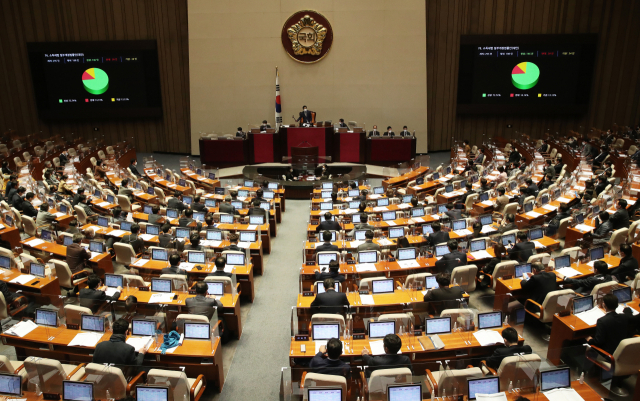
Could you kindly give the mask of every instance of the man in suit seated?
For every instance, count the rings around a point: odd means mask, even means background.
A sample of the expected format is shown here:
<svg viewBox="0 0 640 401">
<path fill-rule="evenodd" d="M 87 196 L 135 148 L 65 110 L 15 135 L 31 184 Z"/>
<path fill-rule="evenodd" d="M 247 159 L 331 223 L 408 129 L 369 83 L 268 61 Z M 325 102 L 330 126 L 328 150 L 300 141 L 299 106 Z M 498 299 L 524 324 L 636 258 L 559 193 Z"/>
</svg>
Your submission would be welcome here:
<svg viewBox="0 0 640 401">
<path fill-rule="evenodd" d="M 127 368 L 134 366 L 141 366 L 147 349 L 143 349 L 140 353 L 136 352 L 134 347 L 126 342 L 129 332 L 129 322 L 121 318 L 115 321 L 112 326 L 112 335 L 108 341 L 103 341 L 97 344 L 94 351 L 92 362 L 99 364 L 110 364 L 119 366 L 123 369 L 123 373 L 127 374 Z"/>
<path fill-rule="evenodd" d="M 560 158 L 556 158 L 554 166 L 555 176 L 556 177 L 559 175 L 562 170 L 563 164 L 561 159 Z"/>
<path fill-rule="evenodd" d="M 504 213 L 504 210 L 507 204 L 510 202 L 508 196 L 505 195 L 506 191 L 504 187 L 499 187 L 497 190 L 498 195 L 495 202 L 495 211 L 498 213 Z"/>
<path fill-rule="evenodd" d="M 616 203 L 616 211 L 610 218 L 614 230 L 617 230 L 621 228 L 629 228 L 630 222 L 629 215 L 627 209 L 627 201 L 624 199 L 618 199 Z"/>
<path fill-rule="evenodd" d="M 544 142 L 540 148 L 538 148 L 538 151 L 542 153 L 548 153 L 550 149 L 550 145 L 548 144 L 548 140 L 544 140 Z"/>
<path fill-rule="evenodd" d="M 76 194 L 73 195 L 71 203 L 72 206 L 76 206 L 80 201 L 80 197 L 83 195 L 84 195 L 85 190 L 83 187 L 79 187 L 77 190 Z"/>
<path fill-rule="evenodd" d="M 370 131 L 368 136 L 371 137 L 380 137 L 381 135 L 380 131 L 377 130 L 377 125 L 373 125 L 373 127 L 372 131 Z"/>
<path fill-rule="evenodd" d="M 548 293 L 557 290 L 557 277 L 555 273 L 551 272 L 545 272 L 544 266 L 540 263 L 532 263 L 532 269 L 533 273 L 525 273 L 521 282 L 521 286 L 527 296 L 517 299 L 523 306 L 528 298 L 540 305 L 542 305 Z M 529 303 L 527 306 L 528 310 L 535 313 L 540 311 L 540 309 L 537 305 Z"/>
<path fill-rule="evenodd" d="M 362 351 L 363 363 L 368 366 L 365 372 L 366 377 L 370 377 L 372 371 L 379 369 L 402 368 L 408 368 L 412 371 L 411 359 L 406 355 L 397 353 L 402 347 L 402 340 L 395 334 L 387 334 L 383 340 L 385 355 L 375 356 L 369 355 L 369 350 L 365 347 Z"/>
<path fill-rule="evenodd" d="M 231 244 L 223 248 L 223 251 L 237 251 L 244 252 L 244 249 L 239 247 L 237 244 L 239 239 L 239 235 L 236 233 L 230 233 L 227 238 L 230 243 Z"/>
<path fill-rule="evenodd" d="M 546 235 L 549 236 L 556 234 L 560 226 L 560 222 L 564 219 L 571 217 L 569 210 L 569 204 L 563 203 L 558 207 L 558 212 L 547 225 L 543 225 L 546 229 Z"/>
<path fill-rule="evenodd" d="M 134 250 L 136 254 L 140 253 L 144 251 L 144 243 L 143 239 L 138 236 L 140 230 L 140 226 L 136 223 L 131 225 L 130 234 L 123 237 L 120 242 L 122 243 L 131 245 Z"/>
<path fill-rule="evenodd" d="M 294 121 L 299 122 L 303 124 L 311 124 L 312 122 L 312 115 L 311 111 L 308 110 L 306 105 L 302 106 L 302 110 L 299 114 L 299 118 Z"/>
<path fill-rule="evenodd" d="M 322 236 L 324 243 L 320 245 L 316 246 L 315 250 L 318 252 L 330 251 L 334 251 L 338 252 L 339 250 L 338 246 L 331 243 L 332 238 L 332 234 L 330 231 L 326 230 L 322 232 Z"/>
<path fill-rule="evenodd" d="M 504 216 L 504 217 L 499 228 L 498 227 L 498 232 L 502 234 L 503 233 L 512 230 L 517 229 L 517 227 L 514 222 L 515 218 L 514 214 L 510 213 L 509 213 Z"/>
<path fill-rule="evenodd" d="M 394 137 L 395 135 L 396 134 L 392 131 L 392 127 L 388 125 L 387 130 L 383 135 L 383 136 L 390 137 Z"/>
<path fill-rule="evenodd" d="M 117 292 L 110 297 L 108 297 L 104 291 L 97 288 L 101 287 L 102 282 L 99 276 L 93 273 L 88 276 L 87 285 L 89 286 L 80 290 L 78 296 L 81 306 L 90 308 L 94 314 L 106 301 L 116 301 L 120 296 L 123 287 L 117 287 Z"/>
<path fill-rule="evenodd" d="M 168 200 L 167 209 L 175 209 L 181 212 L 188 208 L 187 207 L 182 201 L 182 192 L 178 191 L 174 191 L 174 196 L 170 199 Z"/>
<path fill-rule="evenodd" d="M 532 256 L 535 249 L 535 244 L 528 240 L 527 233 L 524 231 L 519 231 L 516 235 L 516 244 L 508 247 L 508 254 L 511 260 L 515 260 L 522 263 L 526 263 L 529 257 Z"/>
<path fill-rule="evenodd" d="M 450 252 L 449 254 L 444 255 L 441 259 L 436 262 L 435 266 L 437 271 L 441 273 L 452 273 L 454 268 L 459 266 L 463 266 L 467 265 L 467 258 L 466 254 L 458 250 L 458 242 L 454 239 L 452 239 L 447 242 L 447 246 Z"/>
<path fill-rule="evenodd" d="M 451 203 L 447 203 L 447 211 L 445 214 L 449 217 L 451 221 L 459 220 L 462 219 L 462 209 L 457 209 L 455 208 L 455 204 Z"/>
<path fill-rule="evenodd" d="M 552 165 L 552 160 L 550 159 L 546 159 L 545 162 L 544 174 L 547 175 L 551 176 L 551 178 L 554 178 L 555 176 L 555 169 Z"/>
<path fill-rule="evenodd" d="M 531 354 L 532 350 L 530 346 L 526 345 L 518 345 L 518 333 L 514 328 L 508 327 L 502 331 L 502 336 L 504 340 L 504 347 L 500 347 L 494 350 L 493 354 L 486 360 L 487 366 L 495 370 L 498 369 L 503 359 L 510 356 L 525 354 Z"/>
<path fill-rule="evenodd" d="M 222 342 L 227 342 L 229 335 L 226 327 L 226 323 L 223 316 L 223 304 L 214 296 L 208 294 L 208 287 L 207 283 L 203 281 L 196 282 L 195 288 L 196 296 L 187 298 L 185 302 L 189 315 L 190 314 L 205 316 L 210 320 L 213 318 L 214 312 L 214 307 L 217 308 L 217 314 L 218 318 L 223 323 L 220 327 L 220 334 Z"/>
<path fill-rule="evenodd" d="M 241 138 L 245 139 L 246 137 L 246 133 L 242 131 L 242 127 L 238 127 L 235 136 Z"/>
<path fill-rule="evenodd" d="M 208 208 L 206 207 L 204 203 L 201 203 L 201 196 L 199 195 L 195 195 L 197 196 L 194 196 L 193 202 L 191 205 L 191 209 L 197 212 L 208 212 Z"/>
<path fill-rule="evenodd" d="M 521 192 L 523 196 L 521 196 L 521 205 L 524 203 L 524 199 L 528 196 L 530 196 L 537 197 L 539 190 L 538 185 L 533 182 L 531 178 L 526 178 L 525 181 L 526 186 L 525 188 L 521 188 Z"/>
<path fill-rule="evenodd" d="M 638 269 L 638 261 L 633 257 L 632 252 L 632 247 L 628 244 L 621 244 L 619 248 L 619 254 L 621 259 L 618 266 L 611 270 L 611 275 L 615 276 L 619 282 L 625 282 L 629 277 L 633 278 L 636 274 L 636 270 Z"/>
<path fill-rule="evenodd" d="M 138 172 L 137 167 L 137 160 L 135 159 L 131 159 L 130 162 L 129 169 L 133 175 L 137 176 L 138 177 L 142 177 L 142 175 Z"/>
<path fill-rule="evenodd" d="M 49 205 L 46 201 L 40 205 L 40 209 L 38 212 L 36 219 L 36 224 L 38 227 L 43 226 L 48 226 L 56 220 L 56 216 L 48 211 L 49 209 Z"/>
<path fill-rule="evenodd" d="M 602 210 L 594 220 L 595 226 L 596 228 L 593 233 L 593 237 L 599 239 L 604 239 L 608 240 L 611 236 L 613 229 L 613 225 L 610 219 L 610 214 L 606 210 Z"/>
<path fill-rule="evenodd" d="M 159 239 L 159 246 L 163 248 L 173 247 L 171 243 L 172 243 L 174 239 L 173 235 L 170 234 L 171 229 L 171 225 L 169 224 L 165 224 L 161 227 L 161 231 L 158 237 Z"/>
<path fill-rule="evenodd" d="M 344 314 L 346 311 L 344 307 L 346 306 L 350 306 L 350 304 L 345 293 L 335 291 L 335 280 L 331 278 L 328 278 L 323 281 L 325 292 L 317 295 L 310 305 L 312 309 L 312 314 L 319 313 L 325 313 Z"/>
<path fill-rule="evenodd" d="M 451 275 L 450 273 L 438 273 L 436 276 L 436 281 L 438 284 L 438 288 L 427 289 L 427 291 L 423 298 L 424 302 L 435 301 L 441 302 L 448 301 L 455 301 L 459 300 L 463 297 L 464 293 L 461 287 L 457 286 L 450 287 Z"/>
<path fill-rule="evenodd" d="M 356 248 L 358 252 L 374 250 L 376 251 L 380 251 L 381 249 L 380 245 L 377 244 L 373 242 L 374 234 L 373 230 L 367 230 L 365 233 L 365 242 L 361 244 Z"/>
<path fill-rule="evenodd" d="M 485 150 L 481 148 L 479 149 L 478 150 L 478 154 L 474 160 L 473 163 L 476 164 L 482 164 L 485 156 L 484 151 Z"/>
<path fill-rule="evenodd" d="M 433 230 L 433 234 L 429 234 L 428 240 L 428 244 L 430 247 L 434 247 L 438 244 L 448 242 L 450 238 L 449 233 L 442 231 L 442 227 L 441 223 L 436 221 L 431 226 Z"/>
<path fill-rule="evenodd" d="M 189 244 L 185 245 L 184 250 L 186 251 L 190 250 L 197 251 L 203 251 L 205 250 L 204 246 L 200 245 L 201 238 L 198 232 L 191 232 L 189 240 Z"/>
<path fill-rule="evenodd" d="M 153 225 L 158 225 L 164 223 L 165 219 L 166 218 L 158 213 L 160 213 L 160 209 L 159 205 L 155 204 L 153 205 L 152 206 L 152 214 L 148 215 L 148 224 Z"/>
<path fill-rule="evenodd" d="M 465 188 L 466 192 L 460 197 L 460 203 L 465 204 L 468 197 L 471 195 L 475 194 L 475 192 L 473 190 L 473 184 L 469 181 L 465 183 Z"/>
<path fill-rule="evenodd" d="M 179 219 L 178 223 L 179 227 L 192 227 L 192 224 L 196 222 L 195 227 L 196 227 L 198 231 L 200 231 L 202 227 L 202 223 L 193 219 L 193 210 L 187 208 L 184 212 L 184 216 L 179 218 Z"/>
<path fill-rule="evenodd" d="M 226 195 L 224 199 L 224 202 L 219 204 L 219 212 L 233 215 L 237 215 L 238 214 L 235 208 L 231 203 L 232 200 L 230 195 Z"/>
<path fill-rule="evenodd" d="M 342 228 L 338 222 L 336 221 L 332 221 L 333 215 L 329 212 L 325 212 L 324 217 L 324 221 L 320 222 L 320 223 L 316 228 L 316 233 L 323 231 L 340 231 Z"/>
<path fill-rule="evenodd" d="M 595 195 L 596 197 L 600 195 L 606 188 L 609 184 L 605 176 L 602 175 L 597 177 L 598 182 L 595 188 Z"/>
<path fill-rule="evenodd" d="M 33 218 L 37 218 L 38 212 L 35 208 L 32 203 L 36 195 L 32 192 L 28 192 L 25 196 L 26 197 L 22 200 L 21 207 L 17 210 L 21 210 L 23 215 Z M 47 201 L 44 203 L 48 205 Z"/>
<path fill-rule="evenodd" d="M 262 125 L 260 127 L 260 131 L 262 132 L 266 131 L 266 130 L 271 128 L 270 124 L 268 124 L 267 120 L 263 120 L 262 123 Z"/>
<path fill-rule="evenodd" d="M 84 195 L 80 195 L 80 200 L 77 206 L 78 206 L 83 210 L 87 217 L 87 220 L 94 222 L 98 219 L 98 214 L 93 211 L 91 207 L 91 205 L 90 198 Z"/>
<path fill-rule="evenodd" d="M 344 275 L 339 274 L 339 262 L 336 260 L 331 260 L 329 264 L 329 272 L 325 272 L 327 271 L 321 272 L 317 267 L 314 273 L 315 275 L 315 282 L 320 281 L 324 282 L 325 279 L 330 278 L 342 284 L 345 280 Z"/>
<path fill-rule="evenodd" d="M 269 218 L 268 212 L 260 207 L 260 200 L 256 198 L 254 198 L 251 203 L 252 206 L 249 208 L 248 213 L 249 216 L 254 215 L 263 216 L 264 218 L 264 222 L 268 224 Z"/>
<path fill-rule="evenodd" d="M 566 277 L 559 273 L 557 273 L 558 277 L 563 280 L 565 284 L 569 284 L 573 286 L 576 293 L 585 294 L 590 294 L 592 289 L 597 285 L 603 283 L 608 282 L 613 280 L 612 276 L 609 274 L 607 262 L 600 260 L 594 262 L 594 269 L 597 274 L 585 278 L 577 279 Z"/>
<path fill-rule="evenodd" d="M 66 262 L 70 269 L 71 273 L 76 273 L 82 270 L 86 269 L 86 264 L 92 256 L 85 248 L 81 246 L 81 243 L 84 238 L 82 234 L 78 233 L 73 235 L 73 243 L 66 247 Z"/>
<path fill-rule="evenodd" d="M 551 185 L 555 184 L 551 175 L 547 174 L 548 175 L 545 175 L 543 180 L 541 183 L 540 188 L 541 190 L 548 189 Z"/>
<path fill-rule="evenodd" d="M 600 152 L 593 160 L 593 166 L 596 167 L 600 166 L 607 156 L 609 151 L 607 146 L 606 145 L 602 145 L 600 151 Z"/>
<path fill-rule="evenodd" d="M 161 274 L 178 274 L 182 275 L 187 276 L 187 274 L 186 270 L 183 270 L 179 268 L 180 263 L 181 259 L 179 255 L 177 254 L 172 254 L 169 258 L 169 262 L 170 266 L 166 267 L 161 270 Z"/>
<path fill-rule="evenodd" d="M 348 126 L 344 121 L 344 119 L 340 118 L 339 121 L 339 128 L 348 128 Z"/>
<path fill-rule="evenodd" d="M 325 345 L 320 346 L 319 351 L 311 360 L 309 366 L 313 371 L 314 373 L 331 375 L 342 376 L 348 379 L 351 375 L 351 368 L 349 364 L 339 359 L 342 354 L 342 342 L 337 338 L 332 338 L 327 341 L 326 347 Z"/>
<path fill-rule="evenodd" d="M 214 260 L 215 269 L 213 272 L 208 274 L 207 276 L 223 276 L 231 278 L 232 277 L 232 273 L 228 273 L 224 271 L 225 266 L 226 264 L 226 260 L 224 256 L 219 256 Z"/>
<path fill-rule="evenodd" d="M 360 223 L 358 223 L 354 224 L 354 229 L 347 234 L 349 237 L 353 237 L 355 235 L 355 231 L 358 230 L 372 230 L 370 231 L 376 230 L 376 227 L 372 226 L 368 224 L 368 215 L 366 214 L 360 214 Z"/>
<path fill-rule="evenodd" d="M 406 125 L 402 127 L 404 128 L 403 129 L 400 133 L 400 137 L 410 137 L 411 135 L 411 134 L 408 130 Z"/>
<path fill-rule="evenodd" d="M 510 151 L 509 158 L 507 162 L 510 163 L 518 164 L 520 163 L 521 157 L 520 153 L 514 148 Z"/>
<path fill-rule="evenodd" d="M 129 179 L 125 179 L 121 181 L 121 185 L 118 191 L 118 195 L 122 195 L 127 196 L 127 197 L 131 203 L 133 200 L 133 190 L 129 188 L 128 189 Z"/>
</svg>

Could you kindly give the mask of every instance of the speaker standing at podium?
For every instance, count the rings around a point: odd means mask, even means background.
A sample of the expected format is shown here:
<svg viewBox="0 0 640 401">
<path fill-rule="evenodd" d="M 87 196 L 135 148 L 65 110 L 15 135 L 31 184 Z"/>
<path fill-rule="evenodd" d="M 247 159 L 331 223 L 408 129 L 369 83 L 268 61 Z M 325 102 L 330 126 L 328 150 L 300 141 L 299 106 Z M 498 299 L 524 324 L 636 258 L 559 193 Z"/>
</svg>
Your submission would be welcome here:
<svg viewBox="0 0 640 401">
<path fill-rule="evenodd" d="M 311 124 L 312 122 L 312 113 L 308 110 L 306 105 L 304 106 L 303 107 L 303 111 L 299 113 L 299 118 L 294 121 L 298 122 L 302 120 L 303 125 L 304 124 Z"/>
<path fill-rule="evenodd" d="M 377 129 L 377 125 L 373 125 L 373 130 L 369 132 L 369 137 L 380 137 L 381 135 L 381 134 Z"/>
</svg>

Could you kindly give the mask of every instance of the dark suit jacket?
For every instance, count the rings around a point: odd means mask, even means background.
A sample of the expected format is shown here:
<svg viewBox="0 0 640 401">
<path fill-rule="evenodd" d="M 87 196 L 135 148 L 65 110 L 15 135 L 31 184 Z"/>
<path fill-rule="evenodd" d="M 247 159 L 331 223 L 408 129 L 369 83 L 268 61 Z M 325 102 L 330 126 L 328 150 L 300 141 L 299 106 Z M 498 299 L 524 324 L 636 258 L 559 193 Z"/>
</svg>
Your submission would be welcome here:
<svg viewBox="0 0 640 401">
<path fill-rule="evenodd" d="M 462 217 L 462 210 L 460 209 L 452 209 L 450 210 L 449 210 L 445 213 L 452 221 L 455 220 L 460 220 Z"/>
<path fill-rule="evenodd" d="M 629 215 L 626 209 L 619 209 L 609 218 L 613 225 L 613 229 L 616 230 L 622 228 L 628 228 L 630 225 Z"/>
<path fill-rule="evenodd" d="M 458 285 L 453 287 L 437 288 L 428 292 L 424 297 L 424 302 L 433 301 L 451 301 L 461 299 L 463 296 L 464 292 Z"/>
<path fill-rule="evenodd" d="M 515 223 L 509 223 L 504 226 L 500 226 L 498 229 L 499 234 L 500 233 L 503 233 L 512 230 L 517 229 L 517 225 L 516 227 Z"/>
<path fill-rule="evenodd" d="M 204 296 L 199 294 L 194 297 L 187 298 L 185 302 L 188 309 L 188 314 L 194 314 L 198 315 L 207 316 L 210 321 L 213 316 L 214 307 L 218 307 L 218 316 L 221 317 L 222 315 L 222 303 L 216 299 L 212 298 L 208 298 Z"/>
<path fill-rule="evenodd" d="M 0 291 L 4 296 L 6 302 L 9 303 L 13 301 L 16 297 L 17 295 L 9 291 L 7 284 L 4 281 L 0 281 Z"/>
<path fill-rule="evenodd" d="M 195 220 L 191 218 L 184 217 L 180 217 L 178 221 L 179 228 L 180 227 L 189 227 L 190 223 L 196 222 L 196 227 L 199 232 L 202 227 L 202 223 Z"/>
<path fill-rule="evenodd" d="M 557 164 L 553 166 L 555 171 L 556 177 L 561 172 L 563 165 L 561 164 Z"/>
<path fill-rule="evenodd" d="M 90 253 L 86 250 L 79 244 L 73 243 L 67 247 L 66 264 L 67 263 L 72 273 L 77 273 L 85 268 L 85 262 L 89 260 L 91 257 Z"/>
<path fill-rule="evenodd" d="M 168 201 L 167 208 L 170 209 L 176 209 L 180 211 L 181 212 L 186 209 L 186 207 L 184 203 L 178 199 L 176 198 L 172 198 Z"/>
<path fill-rule="evenodd" d="M 329 242 L 330 243 L 323 243 L 315 248 L 316 252 L 333 251 L 339 251 L 339 247 L 336 245 L 334 245 Z"/>
<path fill-rule="evenodd" d="M 381 132 L 377 130 L 373 131 L 374 130 L 370 131 L 369 132 L 369 137 L 375 136 L 377 137 L 381 136 Z"/>
<path fill-rule="evenodd" d="M 596 238 L 602 238 L 606 237 L 608 238 L 612 235 L 608 233 L 613 230 L 613 226 L 612 221 L 608 220 L 601 224 L 599 224 L 599 220 L 595 219 L 596 225 L 596 229 L 594 230 L 593 235 Z"/>
<path fill-rule="evenodd" d="M 466 254 L 458 251 L 453 252 L 443 256 L 442 259 L 438 260 L 435 265 L 438 272 L 444 272 L 451 273 L 455 267 L 467 265 L 467 258 Z"/>
<path fill-rule="evenodd" d="M 187 272 L 186 271 L 181 269 L 177 266 L 174 267 L 172 266 L 164 268 L 161 270 L 161 274 L 180 274 L 186 276 L 187 276 Z"/>
<path fill-rule="evenodd" d="M 608 185 L 608 182 L 604 182 L 606 183 L 599 183 L 595 188 L 595 195 L 597 196 L 605 190 Z"/>
<path fill-rule="evenodd" d="M 379 369 L 398 368 L 408 367 L 412 371 L 412 367 L 410 359 L 407 355 L 399 354 L 394 355 L 388 354 L 377 356 L 363 355 L 363 359 L 364 365 L 369 365 L 365 373 L 368 378 L 372 371 Z"/>
<path fill-rule="evenodd" d="M 129 168 L 132 173 L 133 174 L 139 177 L 142 175 L 138 172 L 138 171 L 136 167 L 132 164 L 131 165 L 130 163 Z"/>
<path fill-rule="evenodd" d="M 137 254 L 142 252 L 144 248 L 144 241 L 136 235 L 132 234 L 131 235 L 127 235 L 123 237 L 122 236 L 121 243 L 128 244 L 130 244 L 133 248 L 135 253 Z"/>
<path fill-rule="evenodd" d="M 323 281 L 328 278 L 331 278 L 341 283 L 345 281 L 345 276 L 338 273 L 335 273 L 330 271 L 326 272 L 317 272 L 316 270 L 315 275 L 315 281 Z"/>
<path fill-rule="evenodd" d="M 120 292 L 116 292 L 112 297 L 108 297 L 104 291 L 93 289 L 87 287 L 80 290 L 78 296 L 80 301 L 80 305 L 89 308 L 95 313 L 105 301 L 114 301 L 118 299 L 120 295 Z"/>
<path fill-rule="evenodd" d="M 395 135 L 395 134 L 392 130 L 391 132 L 385 131 L 383 134 L 383 136 L 394 137 Z"/>
<path fill-rule="evenodd" d="M 528 294 L 528 298 L 542 305 L 546 296 L 549 292 L 557 290 L 556 275 L 550 272 L 543 272 L 532 276 L 527 280 L 521 280 L 521 288 Z"/>
<path fill-rule="evenodd" d="M 312 116 L 311 111 L 307 110 L 308 111 L 303 111 L 299 112 L 299 118 L 297 121 L 303 120 L 301 121 L 304 123 L 311 123 L 312 119 Z"/>
<path fill-rule="evenodd" d="M 120 334 L 112 334 L 110 340 L 101 342 L 97 344 L 93 355 L 92 363 L 105 364 L 111 364 L 127 366 L 136 365 L 141 365 L 142 359 L 137 357 L 136 352 L 134 347 L 126 343 L 126 339 L 124 335 Z"/>
<path fill-rule="evenodd" d="M 161 232 L 158 237 L 159 237 L 159 246 L 163 248 L 167 248 L 168 247 L 170 242 L 174 239 L 172 235 L 170 234 L 165 233 Z"/>
<path fill-rule="evenodd" d="M 399 135 L 402 137 L 408 137 L 412 135 L 410 131 L 406 131 L 406 134 L 404 130 L 399 133 Z"/>
<path fill-rule="evenodd" d="M 521 158 L 520 153 L 517 151 L 515 150 L 511 152 L 509 156 L 508 163 L 519 163 Z"/>
<path fill-rule="evenodd" d="M 511 260 L 517 260 L 522 262 L 526 262 L 530 256 L 532 256 L 535 249 L 535 244 L 530 241 L 524 242 L 516 243 L 513 248 L 508 250 L 509 255 Z"/>
<path fill-rule="evenodd" d="M 322 232 L 327 230 L 330 231 L 339 231 L 342 229 L 340 225 L 337 221 L 329 221 L 323 220 L 316 228 L 316 232 Z"/>
<path fill-rule="evenodd" d="M 570 284 L 577 288 L 581 288 L 583 292 L 589 292 L 597 285 L 605 282 L 612 281 L 612 276 L 608 274 L 605 275 L 597 274 L 596 275 L 580 279 L 566 278 L 564 280 L 565 283 Z"/>
<path fill-rule="evenodd" d="M 166 217 L 159 214 L 149 214 L 148 217 L 148 224 L 153 225 L 160 225 L 159 221 L 163 220 Z"/>
<path fill-rule="evenodd" d="M 208 208 L 202 203 L 197 203 L 193 202 L 191 206 L 191 209 L 198 212 L 204 212 L 208 211 Z"/>
<path fill-rule="evenodd" d="M 222 213 L 232 214 L 233 215 L 238 214 L 236 211 L 234 206 L 233 206 L 229 203 L 220 203 L 219 206 L 219 212 Z"/>
<path fill-rule="evenodd" d="M 22 210 L 23 214 L 29 217 L 36 218 L 38 213 L 38 212 L 30 202 L 25 199 L 22 203 L 20 210 Z"/>
<path fill-rule="evenodd" d="M 622 340 L 628 337 L 628 333 L 629 317 L 623 314 L 619 314 L 614 311 L 607 314 L 599 319 L 596 324 L 596 335 L 587 343 L 590 345 L 594 345 L 602 349 L 610 354 L 614 353 L 617 347 Z"/>
<path fill-rule="evenodd" d="M 271 128 L 270 124 L 264 124 L 260 126 L 260 131 L 264 131 L 269 128 Z"/>
<path fill-rule="evenodd" d="M 429 235 L 428 240 L 429 246 L 435 247 L 436 245 L 441 243 L 445 243 L 449 241 L 450 237 L 448 232 L 440 231 L 433 233 Z"/>
<path fill-rule="evenodd" d="M 222 276 L 231 278 L 232 277 L 232 273 L 223 272 L 225 271 L 223 270 L 215 270 L 217 271 L 208 274 L 207 276 Z"/>
<path fill-rule="evenodd" d="M 638 268 L 638 261 L 632 256 L 628 256 L 620 260 L 620 264 L 618 266 L 611 270 L 611 275 L 615 275 L 618 279 L 619 282 L 625 282 L 627 276 L 635 276 L 635 272 Z"/>
<path fill-rule="evenodd" d="M 223 251 L 236 251 L 245 252 L 245 250 L 237 245 L 238 244 L 231 244 L 223 248 Z"/>
<path fill-rule="evenodd" d="M 337 292 L 332 289 L 330 289 L 321 294 L 317 294 L 314 300 L 311 304 L 314 313 L 333 313 L 337 314 L 346 312 L 344 306 L 349 306 L 350 304 L 345 293 Z"/>
<path fill-rule="evenodd" d="M 496 370 L 499 368 L 500 364 L 505 357 L 511 356 L 522 353 L 527 354 L 531 354 L 532 350 L 530 346 L 526 345 L 514 345 L 509 347 L 504 346 L 496 349 L 492 355 L 486 360 L 489 367 Z"/>
<path fill-rule="evenodd" d="M 322 353 L 318 352 L 311 360 L 309 366 L 313 371 L 315 373 L 333 375 L 346 377 L 346 378 L 350 377 L 350 371 L 351 369 L 349 364 L 341 360 L 331 360 L 326 357 Z"/>
<path fill-rule="evenodd" d="M 246 138 L 244 137 L 246 137 L 246 133 L 245 133 L 241 131 L 237 131 L 236 133 L 236 137 Z"/>
</svg>

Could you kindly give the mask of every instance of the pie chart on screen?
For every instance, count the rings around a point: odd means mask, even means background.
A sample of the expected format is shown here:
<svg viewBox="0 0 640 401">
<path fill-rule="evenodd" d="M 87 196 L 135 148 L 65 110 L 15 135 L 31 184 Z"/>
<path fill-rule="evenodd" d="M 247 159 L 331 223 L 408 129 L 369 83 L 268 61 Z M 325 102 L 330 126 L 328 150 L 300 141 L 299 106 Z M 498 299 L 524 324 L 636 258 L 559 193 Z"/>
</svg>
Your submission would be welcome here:
<svg viewBox="0 0 640 401">
<path fill-rule="evenodd" d="M 532 88 L 537 84 L 539 79 L 540 73 L 538 66 L 531 62 L 521 62 L 514 67 L 512 71 L 512 82 L 515 87 L 522 90 L 526 90 Z"/>
<path fill-rule="evenodd" d="M 90 68 L 85 70 L 82 76 L 83 85 L 86 91 L 94 95 L 100 95 L 107 91 L 109 84 L 109 78 L 107 74 L 102 69 L 96 68 Z"/>
</svg>

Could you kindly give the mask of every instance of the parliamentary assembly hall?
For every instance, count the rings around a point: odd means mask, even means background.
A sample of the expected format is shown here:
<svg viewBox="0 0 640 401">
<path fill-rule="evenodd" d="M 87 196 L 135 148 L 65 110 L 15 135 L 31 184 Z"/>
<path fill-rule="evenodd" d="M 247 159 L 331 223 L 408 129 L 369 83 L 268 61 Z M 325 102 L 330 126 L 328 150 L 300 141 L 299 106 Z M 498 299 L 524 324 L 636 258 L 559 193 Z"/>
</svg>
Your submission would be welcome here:
<svg viewBox="0 0 640 401">
<path fill-rule="evenodd" d="M 0 401 L 640 401 L 640 0 L 0 0 Z"/>
</svg>

